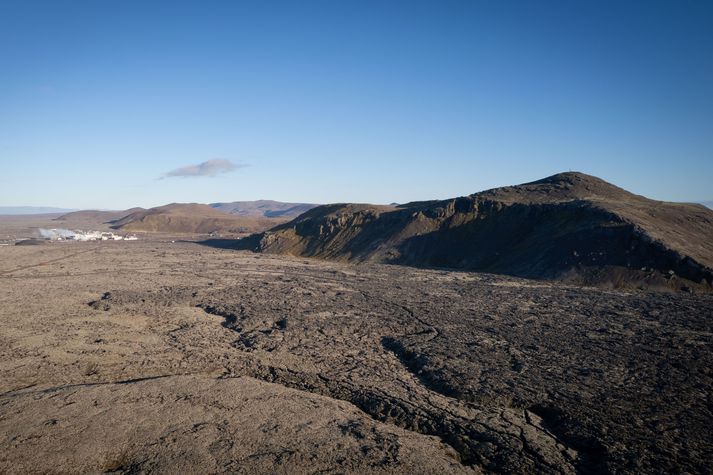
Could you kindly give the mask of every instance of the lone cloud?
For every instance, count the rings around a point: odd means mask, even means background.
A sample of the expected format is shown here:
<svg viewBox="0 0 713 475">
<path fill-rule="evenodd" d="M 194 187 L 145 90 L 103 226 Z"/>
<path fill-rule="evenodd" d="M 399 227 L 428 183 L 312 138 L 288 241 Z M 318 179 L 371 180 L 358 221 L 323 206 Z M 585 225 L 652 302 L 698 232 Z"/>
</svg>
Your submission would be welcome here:
<svg viewBox="0 0 713 475">
<path fill-rule="evenodd" d="M 222 159 L 212 159 L 199 164 L 182 167 L 165 173 L 161 178 L 178 177 L 214 177 L 218 175 L 227 173 L 246 166 L 243 164 L 235 164 L 228 160 Z"/>
</svg>

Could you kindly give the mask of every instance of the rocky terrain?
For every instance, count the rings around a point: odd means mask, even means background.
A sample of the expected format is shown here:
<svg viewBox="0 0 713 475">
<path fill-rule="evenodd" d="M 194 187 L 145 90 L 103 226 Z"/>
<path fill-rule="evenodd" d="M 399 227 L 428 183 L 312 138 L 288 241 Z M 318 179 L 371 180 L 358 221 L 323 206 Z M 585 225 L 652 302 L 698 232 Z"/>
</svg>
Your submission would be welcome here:
<svg viewBox="0 0 713 475">
<path fill-rule="evenodd" d="M 525 473 L 708 473 L 713 457 L 709 426 L 713 423 L 713 295 L 711 285 L 713 212 L 700 205 L 654 202 L 589 176 L 569 172 L 524 185 L 495 189 L 452 200 L 385 206 L 347 204 L 320 206 L 267 231 L 240 240 L 200 238 L 211 231 L 235 234 L 266 229 L 295 211 L 287 204 L 270 219 L 261 205 L 231 214 L 204 205 L 172 205 L 109 216 L 103 211 L 2 219 L 0 241 L 0 473 Z M 58 219 L 68 226 L 97 222 L 105 229 L 145 232 L 138 242 L 54 242 L 32 239 L 38 228 Z"/>
<path fill-rule="evenodd" d="M 559 279 L 573 282 L 608 286 L 710 291 L 713 283 L 713 211 L 699 204 L 670 203 L 651 200 L 628 192 L 598 178 L 571 171 L 523 185 L 494 189 L 450 200 L 412 203 L 396 206 L 337 204 L 317 207 L 289 222 L 236 244 L 237 247 L 263 252 L 317 257 L 347 261 L 362 261 L 474 270 L 539 279 Z"/>
<path fill-rule="evenodd" d="M 600 289 L 494 275 L 366 263 L 352 264 L 220 249 L 187 242 L 141 240 L 136 242 L 74 243 L 0 247 L 0 472 L 5 473 L 179 473 L 647 473 L 707 473 L 713 464 L 710 427 L 713 422 L 713 295 Z"/>
</svg>

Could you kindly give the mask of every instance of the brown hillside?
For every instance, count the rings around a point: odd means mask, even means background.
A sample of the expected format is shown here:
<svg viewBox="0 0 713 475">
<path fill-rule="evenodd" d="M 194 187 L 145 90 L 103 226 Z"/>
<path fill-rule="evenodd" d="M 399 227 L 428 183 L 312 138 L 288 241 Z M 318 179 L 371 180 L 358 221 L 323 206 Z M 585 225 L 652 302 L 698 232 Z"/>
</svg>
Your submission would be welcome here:
<svg viewBox="0 0 713 475">
<path fill-rule="evenodd" d="M 713 277 L 713 212 L 701 205 L 660 202 L 630 193 L 598 178 L 574 172 L 555 175 L 532 183 L 489 190 L 464 197 L 441 201 L 414 203 L 397 207 L 343 204 L 321 206 L 267 232 L 253 237 L 241 244 L 259 251 L 336 259 L 457 268 L 507 274 L 533 278 L 559 278 L 592 283 L 605 283 L 617 286 L 663 286 L 671 288 L 710 287 Z"/>
<path fill-rule="evenodd" d="M 202 204 L 183 204 L 175 203 L 159 207 L 134 212 L 112 222 L 112 228 L 130 231 L 202 234 L 216 232 L 238 233 L 257 232 L 267 229 L 283 221 L 278 219 L 231 216 Z"/>
</svg>

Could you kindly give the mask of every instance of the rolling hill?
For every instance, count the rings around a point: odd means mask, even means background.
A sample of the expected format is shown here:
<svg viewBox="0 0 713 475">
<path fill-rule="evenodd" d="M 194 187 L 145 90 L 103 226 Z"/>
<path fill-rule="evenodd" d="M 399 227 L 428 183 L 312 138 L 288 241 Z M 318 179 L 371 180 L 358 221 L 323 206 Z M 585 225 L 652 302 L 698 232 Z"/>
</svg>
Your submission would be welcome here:
<svg viewBox="0 0 713 475">
<path fill-rule="evenodd" d="M 54 219 L 56 221 L 85 221 L 90 222 L 105 223 L 116 220 L 133 213 L 144 211 L 144 208 L 137 207 L 122 211 L 94 210 L 83 210 L 67 213 Z"/>
<path fill-rule="evenodd" d="M 329 259 L 389 263 L 431 267 L 444 267 L 506 274 L 530 278 L 555 279 L 616 286 L 646 286 L 690 290 L 694 287 L 709 290 L 713 281 L 713 211 L 699 204 L 660 202 L 633 194 L 593 176 L 570 171 L 521 185 L 493 189 L 449 200 L 413 203 L 396 206 L 379 206 L 359 204 L 336 204 L 317 207 L 288 222 L 244 240 L 239 246 L 261 252 L 311 256 Z"/>
<path fill-rule="evenodd" d="M 175 203 L 150 209 L 134 208 L 122 211 L 82 210 L 64 214 L 54 219 L 71 225 L 98 226 L 108 223 L 114 229 L 121 229 L 127 231 L 201 234 L 214 232 L 231 233 L 249 233 L 262 231 L 295 217 L 317 205 L 301 203 L 286 203 L 268 200 L 216 203 L 209 205 L 195 203 L 189 204 Z"/>
<path fill-rule="evenodd" d="M 232 216 L 217 210 L 207 205 L 194 203 L 188 204 L 173 203 L 168 205 L 133 212 L 111 222 L 111 228 L 127 231 L 202 234 L 215 232 L 236 233 L 259 232 L 284 221 L 284 219 Z"/>
</svg>

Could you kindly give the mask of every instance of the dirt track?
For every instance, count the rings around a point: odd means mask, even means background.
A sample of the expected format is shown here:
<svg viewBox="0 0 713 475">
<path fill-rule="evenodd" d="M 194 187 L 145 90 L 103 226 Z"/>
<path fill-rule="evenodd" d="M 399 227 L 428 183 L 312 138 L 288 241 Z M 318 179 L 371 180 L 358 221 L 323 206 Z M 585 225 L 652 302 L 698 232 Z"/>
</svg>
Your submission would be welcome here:
<svg viewBox="0 0 713 475">
<path fill-rule="evenodd" d="M 56 471 L 307 473 L 373 472 L 406 473 L 463 473 L 483 471 L 600 472 L 682 471 L 704 473 L 713 463 L 710 438 L 713 353 L 713 296 L 612 292 L 487 275 L 375 265 L 349 265 L 215 249 L 191 243 L 141 242 L 69 243 L 0 249 L 0 472 L 18 473 Z"/>
</svg>

